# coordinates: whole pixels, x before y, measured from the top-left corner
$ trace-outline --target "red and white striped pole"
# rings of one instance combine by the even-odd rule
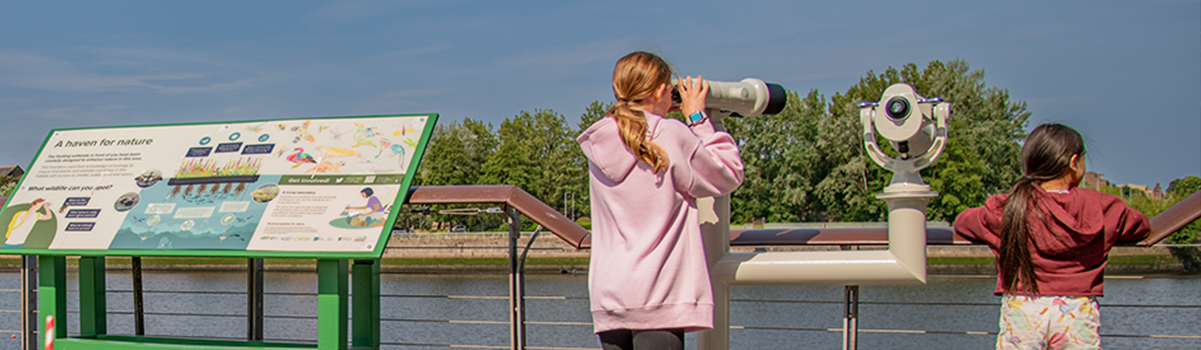
[[[44,350],[53,350],[54,346],[55,330],[54,331],[55,324],[55,320],[53,316],[46,316],[46,324],[45,331],[43,334],[45,341],[45,345]]]

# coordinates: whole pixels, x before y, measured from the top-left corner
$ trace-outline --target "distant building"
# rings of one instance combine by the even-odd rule
[[[1122,191],[1131,191],[1136,190],[1146,194],[1148,198],[1159,200],[1164,198],[1164,191],[1158,182],[1153,189],[1148,186],[1132,184],[1117,185],[1106,180],[1106,176],[1092,171],[1087,171],[1079,186],[1085,188],[1096,190],[1101,190],[1112,187],[1127,188],[1131,189]]]
[[[1140,191],[1150,196],[1151,192],[1148,186],[1139,185],[1133,184],[1124,184],[1126,185],[1121,185],[1117,187],[1124,187]]]
[[[1096,190],[1100,190],[1107,187],[1113,187],[1114,185],[1106,180],[1104,174],[1099,174],[1091,171],[1087,171],[1085,175],[1080,186],[1083,187]]]
[[[13,166],[0,166],[0,178],[5,177],[20,177],[26,172],[19,166],[15,165]]]

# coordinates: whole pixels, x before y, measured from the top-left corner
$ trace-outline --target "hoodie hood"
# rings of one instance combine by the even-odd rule
[[[616,121],[607,116],[598,121],[576,138],[588,160],[595,166],[612,182],[622,182],[636,166],[638,162],[636,155],[626,146],[621,137]],[[661,117],[645,112],[648,132],[653,135]]]
[[[1105,219],[1105,204],[1099,200],[1087,198],[1078,198],[1086,195],[1082,189],[1076,188],[1067,193],[1049,193],[1042,191],[1034,191],[1030,210],[1028,227],[1030,231],[1030,237],[1041,255],[1050,256],[1065,254],[1090,243],[1102,235]],[[998,230],[1003,217],[1004,204],[1008,199],[1008,195],[1002,195],[995,201],[989,201],[989,213],[998,225]]]
[[[1034,191],[1034,201],[1038,215],[1031,218],[1030,227],[1032,232],[1045,231],[1050,234],[1039,234],[1033,235],[1037,248],[1042,252],[1049,255],[1057,255],[1067,253],[1091,242],[1102,235],[1104,229],[1105,213],[1102,204],[1095,200],[1081,200],[1074,198],[1081,195],[1080,189],[1075,189],[1068,193],[1049,193],[1041,191]]]

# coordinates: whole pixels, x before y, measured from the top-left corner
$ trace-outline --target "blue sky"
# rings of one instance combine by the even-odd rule
[[[1087,136],[1090,169],[1106,174],[1112,182],[1151,185],[1201,173],[1201,1],[1137,1],[857,2],[740,1],[706,2],[574,1],[517,2],[495,1],[170,1],[6,2],[0,21],[0,164],[26,166],[51,128],[303,117],[438,112],[444,123],[466,117],[497,123],[523,110],[552,109],[567,116],[573,125],[590,101],[612,99],[609,82],[613,62],[623,54],[639,49],[657,52],[669,60],[681,74],[724,80],[758,77],[802,93],[816,88],[827,97],[856,83],[867,71],[960,58],[985,71],[988,85],[1008,89],[1013,100],[1024,100],[1033,114],[1030,127],[1049,120],[1071,124]]]

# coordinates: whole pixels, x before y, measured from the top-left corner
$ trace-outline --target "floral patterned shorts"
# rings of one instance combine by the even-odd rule
[[[1035,296],[1004,294],[1002,300],[997,349],[1016,350],[1100,349],[1100,339],[1098,331],[1100,325],[1099,306],[1095,297],[1049,296]]]

